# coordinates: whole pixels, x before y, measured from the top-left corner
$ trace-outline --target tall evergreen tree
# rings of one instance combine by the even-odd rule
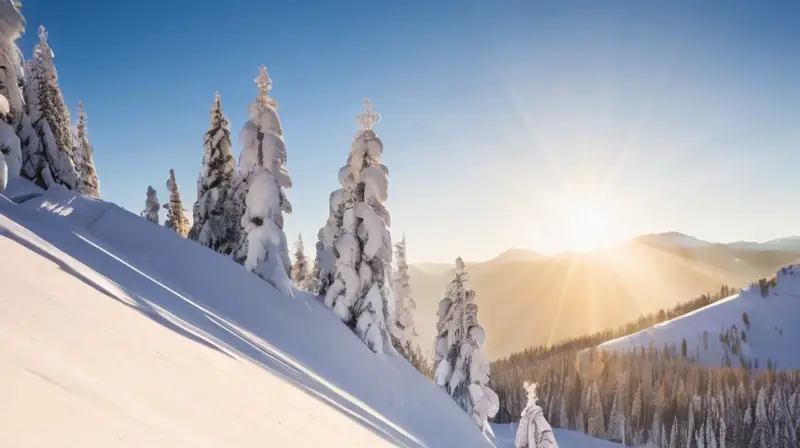
[[[416,334],[413,315],[416,305],[410,284],[410,276],[408,271],[406,239],[404,235],[400,242],[395,245],[395,252],[396,268],[393,275],[393,283],[396,300],[394,317],[393,322],[393,342],[400,353],[409,358],[413,350],[412,345],[412,341]]]
[[[9,119],[10,110],[5,101],[5,97],[0,93],[0,191],[4,190],[10,177],[14,177],[19,174],[20,158],[20,142],[11,125],[5,121]]]
[[[292,266],[291,273],[292,279],[296,286],[302,289],[308,289],[308,283],[310,279],[310,275],[308,265],[308,260],[304,252],[304,247],[302,237],[302,235],[298,235],[298,239],[295,245],[295,261]]]
[[[622,396],[621,392],[618,388],[615,393],[609,418],[607,439],[614,441],[622,441],[624,437],[624,415],[622,407]]]
[[[290,276],[291,264],[288,251],[288,243],[283,230],[284,222],[283,214],[293,212],[285,192],[292,184],[290,175],[286,167],[287,157],[282,128],[277,112],[278,102],[268,95],[273,85],[265,67],[261,66],[256,82],[259,94],[255,102],[249,106],[249,119],[242,129],[240,137],[244,147],[239,161],[240,176],[239,187],[245,198],[244,213],[240,221],[243,231],[234,258],[244,264],[245,268],[261,277],[286,294],[292,295]]]
[[[499,406],[498,396],[489,387],[490,365],[482,351],[485,341],[485,331],[478,323],[477,316],[478,306],[474,303],[475,291],[467,286],[468,277],[463,260],[459,257],[456,261],[456,275],[447,288],[446,297],[440,301],[438,315],[434,365],[434,382],[446,390],[461,408],[483,429],[488,425],[488,420],[498,412]]]
[[[236,162],[231,150],[232,144],[228,121],[222,110],[220,95],[217,93],[210,109],[210,127],[204,137],[204,154],[202,160],[202,168],[197,183],[197,200],[193,207],[193,224],[188,237],[222,254],[231,254],[236,246],[239,225],[234,195],[234,179],[236,168]]]
[[[145,205],[145,209],[140,213],[140,216],[145,217],[147,220],[156,224],[159,224],[159,212],[161,207],[158,199],[156,190],[152,186],[148,186],[147,192],[147,196]]]
[[[337,240],[342,231],[343,217],[344,213],[345,185],[350,185],[354,182],[348,166],[344,165],[339,171],[339,181],[342,187],[332,192],[329,198],[329,216],[325,224],[318,232],[318,240],[316,244],[315,269],[313,275],[318,287],[316,294],[324,298],[330,286],[334,283],[336,276],[336,268],[338,257],[338,253],[336,248]]]
[[[0,0],[0,95],[4,96],[8,104],[6,120],[14,129],[18,126],[25,112],[24,97],[21,87],[23,83],[24,73],[22,69],[23,60],[21,52],[16,42],[21,36],[25,29],[25,20],[20,10],[20,3],[14,0]]]
[[[75,154],[79,176],[79,180],[78,189],[81,194],[96,198],[100,198],[99,186],[99,182],[93,160],[93,148],[88,140],[87,123],[86,114],[83,109],[83,102],[78,102],[78,116],[76,140],[76,146],[77,150]]]
[[[606,434],[604,419],[604,415],[601,397],[596,382],[593,382],[591,393],[589,417],[587,425],[587,434],[593,437],[600,438],[605,438]],[[657,432],[661,428],[656,428]]]
[[[78,177],[74,162],[70,124],[70,117],[57,82],[57,74],[53,61],[54,54],[47,41],[48,36],[43,26],[39,28],[40,41],[34,49],[33,58],[28,62],[25,89],[28,117],[39,141],[27,137],[24,128],[19,136],[27,142],[23,145],[23,175],[47,189],[56,183],[74,191],[78,185]]]
[[[16,43],[24,30],[25,22],[17,3],[11,0],[0,0],[0,166],[0,178],[0,189],[4,187],[9,178],[17,177],[21,171],[22,161],[21,143],[16,130],[25,112],[23,95],[20,86],[22,82],[21,54]]]
[[[563,429],[568,429],[570,428],[569,424],[569,420],[566,403],[564,396],[562,395],[560,399],[560,405],[559,410],[560,408],[559,419],[559,427]]]
[[[320,295],[321,288],[320,273],[320,269],[318,257],[315,257],[313,265],[307,283],[307,291],[319,297]]]
[[[382,352],[386,349],[393,350],[389,328],[394,309],[394,300],[391,282],[392,245],[390,231],[390,215],[384,204],[388,196],[388,168],[380,162],[384,145],[372,128],[379,118],[378,114],[372,111],[371,104],[367,99],[364,113],[358,115],[361,128],[357,134],[347,161],[348,174],[340,173],[340,180],[352,176],[353,182],[345,181],[345,197],[341,231],[336,241],[337,259],[335,280],[326,293],[325,302],[374,352]]]
[[[163,206],[167,211],[167,217],[165,221],[164,226],[174,231],[182,237],[186,237],[189,229],[189,223],[184,213],[182,202],[176,181],[174,170],[170,168],[170,176],[166,183],[167,188],[170,194],[169,203]]]

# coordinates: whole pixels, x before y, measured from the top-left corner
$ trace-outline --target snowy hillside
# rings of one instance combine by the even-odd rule
[[[676,347],[680,354],[683,339],[687,343],[687,355],[698,357],[703,364],[718,366],[726,356],[733,366],[739,366],[743,360],[761,368],[767,367],[768,360],[776,362],[779,369],[800,369],[800,352],[796,349],[800,336],[800,266],[791,266],[780,271],[776,277],[777,285],[769,289],[764,298],[758,285],[748,288],[741,293],[719,301],[706,307],[643,331],[602,344],[601,348],[615,350],[648,347],[651,343],[660,350],[665,344]]]
[[[0,199],[0,373],[0,397],[0,446],[298,446],[365,446],[487,447],[491,444],[448,396],[399,357],[376,355],[315,298],[297,291],[294,298],[281,295],[267,284],[219,254],[107,202],[75,196],[56,186],[44,194],[27,182],[16,178]]]

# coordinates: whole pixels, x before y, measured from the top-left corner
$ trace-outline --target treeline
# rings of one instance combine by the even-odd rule
[[[741,368],[703,367],[677,355],[675,346],[662,350],[652,348],[622,354],[591,350],[580,353],[562,352],[538,359],[532,357],[500,360],[494,363],[492,371],[492,386],[500,397],[501,407],[495,421],[506,423],[518,420],[526,399],[523,382],[533,380],[539,383],[539,402],[553,427],[569,429],[632,446],[647,443],[654,447],[682,448],[713,447],[797,448],[800,437],[800,372],[755,371]]]
[[[713,292],[708,294],[703,294],[692,300],[678,304],[670,309],[662,309],[656,312],[640,316],[637,320],[615,328],[606,329],[592,334],[565,340],[553,345],[543,345],[532,347],[511,355],[509,358],[521,357],[526,358],[532,357],[537,358],[550,356],[560,353],[577,351],[593,347],[617,338],[624,337],[686,314],[716,302],[739,292],[739,288],[723,285]],[[494,373],[494,365],[491,369]]]

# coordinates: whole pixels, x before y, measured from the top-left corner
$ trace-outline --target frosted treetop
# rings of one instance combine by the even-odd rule
[[[380,114],[373,111],[371,102],[369,99],[365,99],[364,104],[364,111],[356,116],[357,121],[359,122],[363,130],[371,130],[374,125],[380,120]]]
[[[44,26],[40,24],[38,31],[38,35],[40,40],[40,44],[43,46],[47,45],[47,42],[48,34]]]
[[[272,86],[272,82],[264,65],[261,65],[259,74],[255,80],[255,84],[259,91],[259,94],[257,100],[257,104],[262,107],[266,107],[277,108],[277,101],[269,96]]]

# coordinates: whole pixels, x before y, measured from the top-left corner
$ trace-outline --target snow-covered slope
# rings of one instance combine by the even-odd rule
[[[375,355],[314,298],[299,292],[290,299],[220,255],[109,203],[73,195],[55,188],[39,196],[36,188],[17,180],[0,199],[0,421],[0,446],[281,446],[327,446],[488,447],[492,445],[448,396],[399,357]],[[15,205],[8,197],[28,200]]]
[[[626,350],[632,348],[648,347],[652,342],[656,348],[661,349],[665,343],[669,346],[674,345],[680,353],[683,338],[687,343],[687,355],[698,356],[701,363],[718,366],[727,352],[733,366],[741,365],[740,357],[732,350],[732,345],[739,345],[743,360],[758,364],[760,368],[766,368],[768,359],[776,362],[779,369],[800,369],[800,352],[797,348],[797,343],[800,339],[800,266],[790,266],[778,272],[776,287],[770,288],[766,297],[762,297],[761,290],[757,285],[749,288],[740,293],[683,316],[637,333],[602,344],[600,348],[612,350]],[[719,335],[729,334],[728,343],[723,343]],[[745,312],[749,321],[749,326],[743,321]]]

